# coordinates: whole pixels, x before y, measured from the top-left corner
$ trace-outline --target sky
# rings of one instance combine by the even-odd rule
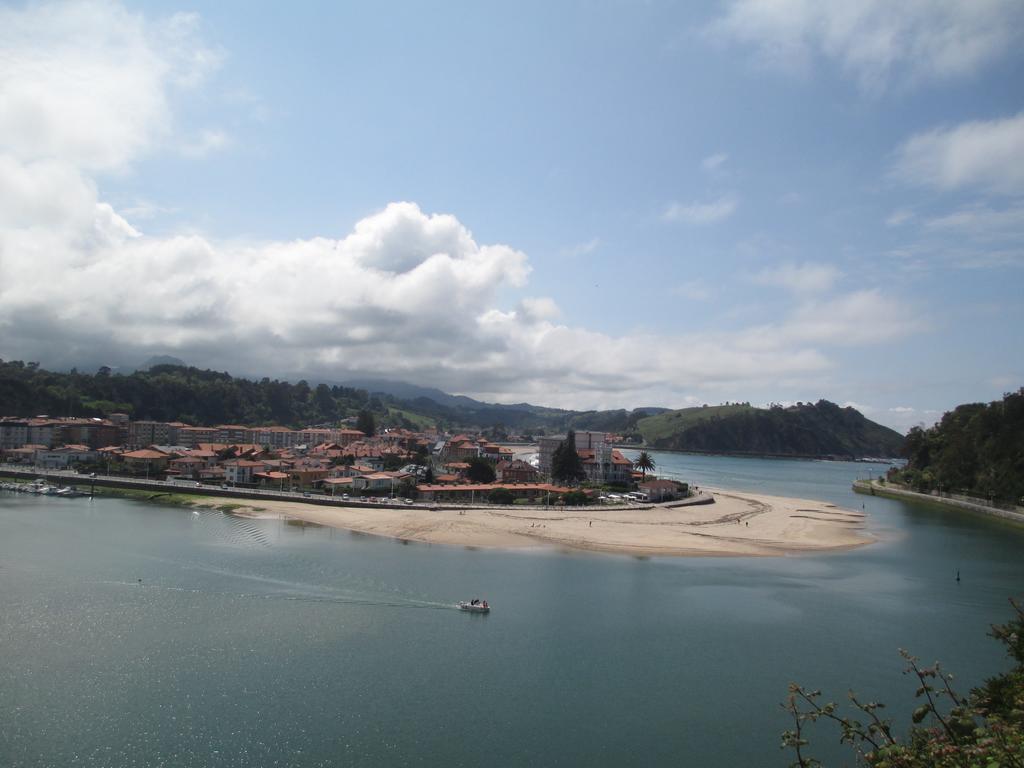
[[[0,356],[59,369],[131,368],[158,354],[238,375],[336,382],[367,377],[402,380],[495,402],[523,402],[580,409],[833,400],[899,430],[932,422],[958,403],[993,400],[1024,385],[1024,8],[1018,0],[836,0],[729,0],[714,3],[608,2],[119,3],[0,3]]]

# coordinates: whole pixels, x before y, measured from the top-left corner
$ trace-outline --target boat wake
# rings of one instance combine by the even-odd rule
[[[253,593],[222,591],[144,583],[139,581],[104,580],[96,583],[122,587],[207,596],[249,600],[267,600],[325,604],[350,605],[373,607],[445,610],[460,610],[458,603],[452,603],[405,598],[377,599],[373,598],[323,595],[301,595],[274,593]]]

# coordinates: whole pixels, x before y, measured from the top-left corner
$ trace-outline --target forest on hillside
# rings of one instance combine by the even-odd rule
[[[825,400],[815,403],[801,403],[788,407],[757,408],[744,404],[685,409],[641,420],[638,427],[652,447],[698,452],[809,457],[831,456],[886,457],[899,455],[904,437],[897,432],[869,420],[853,408],[840,406]]]
[[[1005,394],[1002,400],[989,403],[963,404],[946,413],[936,425],[926,430],[915,426],[907,435],[905,453],[908,463],[902,470],[891,474],[892,478],[924,492],[938,490],[1024,504],[1024,387],[1016,392]]]
[[[483,403],[467,397],[454,397],[438,392],[445,404],[424,396],[405,398],[372,389],[299,381],[295,383],[269,378],[251,380],[220,372],[164,362],[126,375],[103,368],[94,373],[48,371],[34,362],[0,361],[0,416],[102,416],[112,412],[124,412],[136,420],[181,421],[192,424],[237,423],[247,425],[277,425],[293,427],[333,423],[367,409],[378,416],[380,424],[415,429],[434,426],[444,429],[483,429],[498,437],[512,433],[557,433],[572,428],[626,432],[635,427],[637,419],[658,409],[577,412],[525,404],[508,405]]]
[[[256,381],[233,377],[226,373],[174,365],[158,365],[126,375],[101,368],[96,374],[50,372],[31,362],[0,361],[0,415],[29,416],[45,414],[51,416],[101,417],[113,412],[126,412],[134,420],[180,421],[198,425],[233,423],[248,425],[279,425],[293,427],[336,422],[366,409],[382,413],[386,411],[385,403],[362,390],[320,384],[314,387],[303,381],[295,383],[266,378]]]

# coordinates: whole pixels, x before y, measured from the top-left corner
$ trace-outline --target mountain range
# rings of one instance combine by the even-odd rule
[[[571,429],[603,431],[621,435],[628,442],[656,448],[696,452],[785,456],[887,457],[900,454],[904,438],[895,431],[867,419],[856,410],[825,401],[761,408],[742,403],[671,410],[659,407],[580,411],[545,407],[527,403],[495,404],[408,383],[374,379],[357,379],[339,383],[236,378],[227,373],[199,369],[156,358],[132,373],[120,373],[104,367],[95,373],[46,371],[36,364],[17,361],[0,362],[0,415],[28,417],[42,413],[99,417],[111,412],[127,412],[132,418],[205,424],[229,423],[255,425],[270,424],[297,427],[312,424],[331,424],[370,410],[379,425],[421,429],[434,426],[444,430],[486,431],[495,438],[513,434],[526,435],[561,434]]]

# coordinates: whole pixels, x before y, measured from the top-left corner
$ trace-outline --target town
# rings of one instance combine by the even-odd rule
[[[688,484],[647,474],[656,466],[645,451],[633,462],[614,447],[618,436],[602,432],[586,431],[537,438],[536,443],[496,441],[481,433],[448,434],[434,429],[415,431],[399,427],[377,429],[369,413],[334,424],[297,429],[278,426],[195,426],[179,422],[133,421],[126,413],[112,413],[103,418],[0,417],[0,459],[9,470],[72,470],[87,476],[184,483],[193,489],[290,492],[321,501],[430,502],[579,505],[602,502],[623,503],[672,501],[689,495]]]

